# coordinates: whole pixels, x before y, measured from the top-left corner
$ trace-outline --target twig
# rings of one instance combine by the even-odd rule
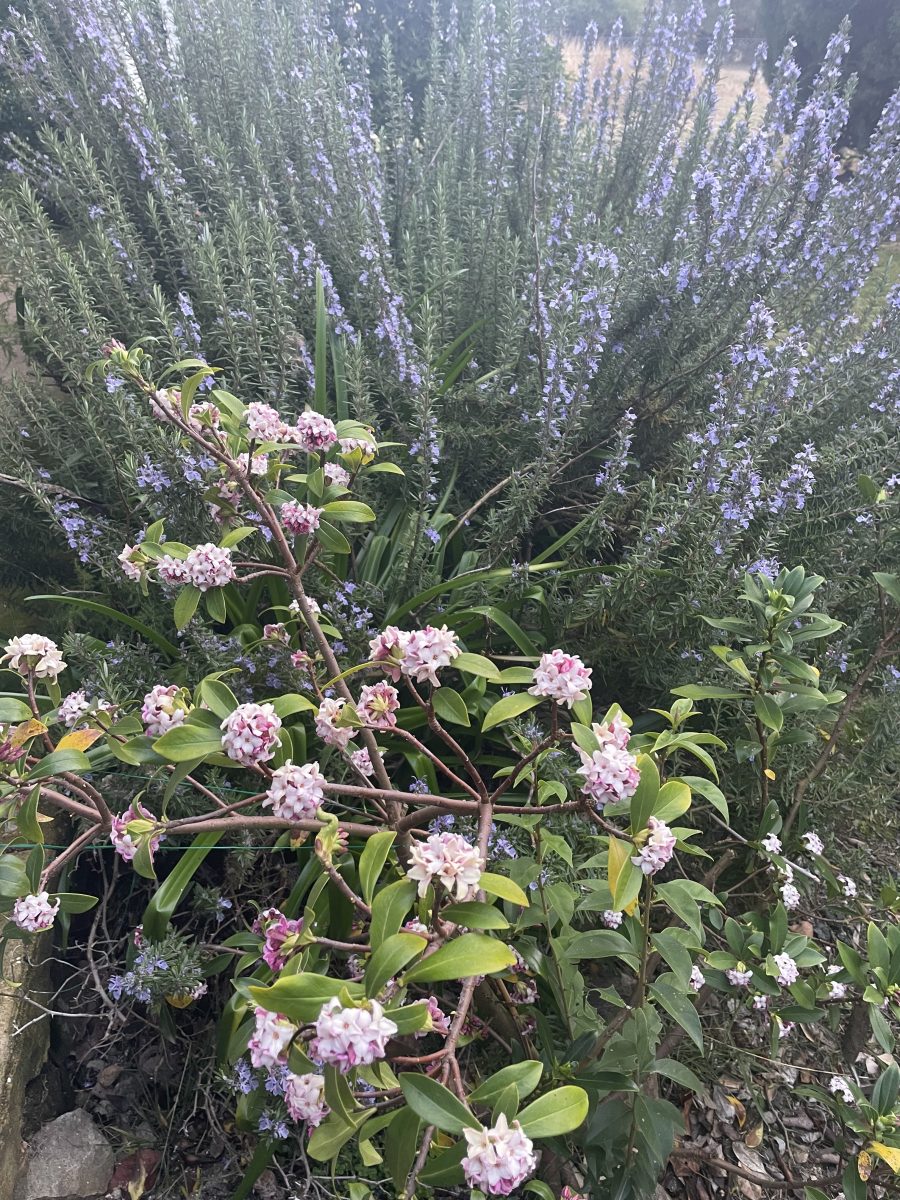
[[[768,1189],[787,1191],[802,1191],[807,1187],[829,1187],[841,1183],[841,1175],[810,1179],[804,1181],[774,1180],[721,1158],[716,1157],[701,1150],[690,1147],[680,1147],[672,1152],[671,1158],[681,1158],[703,1163]]]

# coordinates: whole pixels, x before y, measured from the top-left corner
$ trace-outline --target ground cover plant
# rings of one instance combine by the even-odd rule
[[[782,749],[834,710],[825,760],[850,712],[851,693],[821,691],[810,651],[840,625],[813,607],[822,579],[798,569],[745,578],[745,619],[710,618],[734,645],[715,648],[736,679],[733,689],[692,684],[642,733],[618,705],[595,712],[591,667],[558,647],[528,665],[502,666],[465,646],[448,626],[386,627],[360,656],[340,651],[312,590],[352,548],[347,533],[376,516],[352,491],[380,463],[372,430],[352,419],[335,423],[312,406],[288,421],[273,406],[214,387],[199,393],[210,367],[190,359],[156,377],[146,349],[109,342],[93,373],[115,373],[184,446],[205,457],[208,495],[228,511],[219,543],[182,544],[172,521],[149,512],[143,536],[120,550],[116,565],[135,588],[159,589],[183,630],[202,604],[215,621],[260,577],[287,586],[291,598],[262,633],[290,657],[295,691],[264,684],[256,700],[240,702],[222,669],[189,686],[176,668],[141,697],[62,694],[63,656],[54,641],[30,632],[10,640],[3,659],[25,690],[3,700],[3,812],[15,831],[0,862],[6,938],[39,935],[63,915],[89,911],[96,898],[63,887],[78,855],[108,838],[120,858],[150,880],[169,840],[189,837],[190,848],[153,893],[121,968],[102,985],[114,999],[177,1012],[200,1001],[221,972],[234,978],[219,1021],[219,1059],[236,1097],[237,1127],[261,1137],[238,1195],[279,1155],[344,1164],[353,1196],[448,1194],[464,1182],[474,1195],[650,1196],[668,1160],[723,1167],[750,1182],[764,1180],[684,1137],[684,1119],[671,1091],[700,1092],[704,1084],[677,1052],[682,1035],[704,1050],[703,1008],[714,994],[777,1057],[799,1025],[822,1025],[833,1063],[805,1094],[835,1122],[838,1170],[786,1183],[814,1198],[833,1186],[859,1198],[900,1168],[894,1028],[900,1016],[900,931],[891,919],[872,920],[872,900],[832,864],[815,830],[789,840],[799,804],[786,811],[769,795]],[[171,919],[215,843],[248,834],[312,852],[286,892],[238,914],[238,930],[210,946]],[[723,742],[697,727],[694,700],[747,703],[760,816],[749,838],[735,831],[713,757]],[[861,1014],[884,1057],[873,1086],[839,1056],[840,1035]],[[738,851],[766,876],[753,911],[742,913],[719,884]],[[824,944],[793,918],[807,893],[843,913],[845,936]],[[900,578],[881,572],[875,580],[889,623],[868,674],[900,638]],[[117,813],[96,778],[114,760],[138,772],[143,784]],[[41,830],[52,809],[69,814],[74,829],[67,848],[47,859]],[[235,771],[249,785],[236,800],[218,780]],[[595,973],[612,959],[627,980]]]

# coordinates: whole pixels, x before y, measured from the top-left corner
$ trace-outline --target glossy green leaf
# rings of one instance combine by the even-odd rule
[[[470,928],[479,929],[505,929],[509,927],[509,923],[501,911],[493,905],[478,901],[468,901],[449,905],[441,910],[441,919]]]
[[[28,772],[27,779],[32,780],[44,779],[49,777],[67,772],[78,774],[90,771],[92,765],[86,754],[81,751],[70,749],[63,749],[54,751],[41,760],[38,764]]]
[[[469,1102],[491,1106],[496,1102],[505,1089],[512,1085],[516,1087],[520,1101],[533,1092],[540,1082],[543,1072],[543,1064],[535,1060],[528,1060],[504,1067],[493,1074],[470,1093]]]
[[[370,904],[379,878],[397,834],[389,830],[375,834],[368,839],[359,859],[358,869],[363,900]]]
[[[486,893],[522,907],[528,907],[530,902],[527,895],[519,885],[505,876],[490,872],[482,872],[479,883],[480,888]]]
[[[189,849],[180,854],[176,865],[154,894],[144,913],[143,927],[147,937],[154,942],[163,938],[172,915],[197,871],[211,850],[222,839],[223,831],[205,831],[196,836]]]
[[[753,698],[754,709],[757,717],[764,726],[774,732],[780,731],[783,725],[784,716],[782,710],[772,696],[764,693],[756,693]]]
[[[501,677],[499,670],[491,660],[482,655],[463,651],[457,656],[452,664],[455,669],[484,678],[491,682],[499,682]]]
[[[526,692],[510,695],[499,700],[489,709],[482,723],[482,728],[484,732],[524,714],[538,705],[541,701],[539,697],[530,695]]]
[[[465,1105],[451,1092],[437,1081],[422,1073],[404,1073],[399,1076],[400,1085],[409,1107],[427,1124],[433,1125],[448,1133],[459,1134],[466,1128],[479,1128],[480,1123]]]
[[[191,584],[183,586],[177,596],[173,611],[173,618],[177,630],[183,630],[195,614],[202,594],[200,590]]]
[[[589,1101],[587,1092],[579,1086],[563,1086],[543,1095],[520,1111],[518,1118],[524,1133],[531,1138],[543,1138],[559,1136],[574,1131],[583,1123],[588,1113]]]
[[[631,829],[634,835],[647,828],[650,816],[654,815],[660,790],[660,780],[659,771],[651,755],[640,754],[637,760],[637,764],[640,775],[640,781],[630,803]]]
[[[413,966],[404,976],[404,983],[420,983],[462,979],[476,975],[487,975],[506,969],[517,961],[514,952],[501,942],[481,934],[467,933],[446,943],[436,951]]]
[[[409,962],[423,951],[428,944],[427,939],[411,933],[399,932],[384,940],[372,954],[367,965],[364,978],[366,994],[370,998],[378,996],[387,982],[401,971]]]
[[[372,902],[372,915],[370,929],[370,941],[374,951],[389,937],[397,933],[416,896],[416,883],[404,879],[388,885],[376,894]]]
[[[454,689],[444,686],[434,690],[432,702],[436,715],[443,721],[463,726],[470,726],[470,720],[466,705],[461,696]]]

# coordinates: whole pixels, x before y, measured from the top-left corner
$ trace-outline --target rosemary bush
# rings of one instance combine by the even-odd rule
[[[4,67],[44,125],[38,138],[14,143],[0,226],[25,295],[25,342],[39,376],[6,387],[0,416],[4,447],[19,477],[86,567],[106,572],[109,596],[125,601],[107,564],[142,529],[141,504],[152,495],[197,539],[211,536],[195,456],[146,418],[115,376],[86,384],[84,369],[105,337],[151,337],[170,363],[189,353],[221,368],[234,391],[296,415],[326,376],[340,416],[372,422],[381,438],[402,443],[407,479],[371,482],[385,526],[377,535],[403,544],[393,578],[399,593],[472,567],[533,563],[552,547],[583,575],[545,578],[539,619],[560,628],[598,664],[598,687],[640,706],[688,679],[705,630],[698,614],[723,610],[746,566],[812,563],[828,578],[829,609],[847,625],[834,676],[864,665],[879,636],[881,618],[868,567],[897,560],[897,360],[900,295],[890,284],[898,200],[900,98],[892,97],[855,174],[843,178],[833,151],[847,116],[844,26],[833,36],[812,87],[801,95],[794,59],[772,47],[768,96],[760,95],[759,56],[744,90],[726,114],[717,107],[717,86],[731,38],[732,14],[721,7],[703,62],[693,54],[705,17],[698,3],[653,2],[632,54],[622,57],[614,27],[608,68],[591,78],[592,29],[581,72],[565,78],[554,7],[539,0],[465,4],[436,18],[420,89],[389,43],[372,62],[376,40],[339,6],[182,0],[168,4],[36,1],[3,37]],[[317,271],[332,332],[315,353]],[[871,731],[878,746],[897,709],[888,692]],[[5,528],[21,530],[21,491],[14,492]],[[520,571],[508,586],[519,599],[527,588]]]

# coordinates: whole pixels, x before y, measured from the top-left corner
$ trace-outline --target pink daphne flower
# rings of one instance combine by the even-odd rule
[[[189,696],[185,690],[173,684],[168,686],[160,684],[153,687],[144,697],[141,712],[141,718],[148,736],[160,737],[171,729],[180,726],[184,721],[191,707]]]
[[[401,674],[400,663],[409,634],[395,626],[388,626],[385,630],[370,641],[370,661],[384,664],[386,670],[395,683],[399,681]]]
[[[801,900],[801,895],[797,887],[792,882],[788,881],[781,886],[780,893],[785,909],[792,910],[799,907]]]
[[[231,549],[217,546],[212,543],[206,543],[191,550],[184,561],[184,568],[189,582],[203,592],[215,587],[225,586],[236,578]]]
[[[326,480],[328,484],[342,487],[347,487],[350,481],[350,475],[348,471],[337,463],[331,462],[326,462],[323,468]]]
[[[284,1100],[291,1118],[298,1122],[304,1122],[311,1128],[317,1127],[331,1111],[324,1098],[325,1082],[323,1075],[312,1073],[301,1075],[288,1072],[284,1080]]]
[[[324,786],[326,779],[315,762],[297,766],[289,760],[274,772],[262,806],[271,806],[275,817],[290,821],[295,821],[311,819],[325,799]]]
[[[440,685],[436,672],[450,665],[460,652],[456,635],[444,625],[440,629],[429,625],[404,635],[404,643],[400,666],[402,673],[412,678],[419,683],[428,680],[435,688]]]
[[[280,736],[281,722],[272,704],[258,704],[250,702],[240,705],[221,722],[223,749],[228,757],[244,766],[251,766],[271,760],[281,742]]]
[[[9,668],[21,675],[31,674],[38,679],[46,679],[55,682],[59,674],[66,668],[66,664],[56,643],[49,638],[36,634],[25,634],[11,638],[5,648],[5,652],[0,661],[9,660]]]
[[[250,402],[246,408],[244,418],[251,434],[256,440],[276,442],[282,440],[284,424],[280,415],[274,407],[261,402]]]
[[[189,582],[189,573],[185,561],[166,554],[158,559],[156,563],[158,581],[169,585],[178,586]]]
[[[286,1063],[287,1059],[286,1051],[298,1028],[280,1014],[258,1007],[255,1010],[255,1030],[248,1043],[252,1065],[256,1068],[273,1067]]]
[[[399,695],[396,689],[383,679],[373,685],[366,685],[361,688],[357,708],[358,715],[366,724],[378,729],[389,729],[396,726],[396,712],[400,707]]]
[[[16,900],[12,911],[12,919],[17,927],[28,932],[37,933],[50,929],[60,908],[60,899],[51,904],[47,890],[42,892],[21,897]]]
[[[424,897],[430,884],[435,880],[441,883],[450,896],[455,892],[457,901],[467,900],[478,885],[485,863],[478,850],[458,834],[445,832],[431,835],[423,842],[414,842],[410,849],[411,866],[407,871],[407,877],[418,884],[418,896]]]
[[[592,729],[601,746],[614,746],[621,750],[627,749],[631,736],[631,729],[620,713],[616,713],[610,721],[602,723],[592,723]]]
[[[609,929],[616,929],[620,927],[623,921],[624,914],[620,911],[612,910],[605,910],[602,914],[601,919],[604,926]]]
[[[782,850],[782,843],[775,833],[771,833],[762,840],[761,846],[769,853],[776,854],[780,854]]]
[[[694,992],[699,992],[706,983],[706,979],[702,971],[698,965],[694,964],[692,968],[689,980],[689,985]]]
[[[294,441],[309,453],[329,450],[337,441],[337,433],[334,423],[324,415],[308,409],[301,414],[294,426],[286,428],[285,433],[286,440]]]
[[[58,704],[58,720],[68,728],[73,728],[78,722],[90,709],[90,701],[86,698],[86,692],[82,689],[70,693]]]
[[[773,962],[778,972],[776,980],[780,986],[785,987],[789,986],[795,982],[799,977],[799,969],[794,959],[788,953],[782,953],[773,956]]]
[[[510,1126],[505,1114],[501,1113],[493,1127],[467,1128],[463,1130],[469,1152],[461,1161],[467,1183],[473,1188],[477,1188],[489,1195],[508,1195],[532,1174],[537,1164],[532,1142],[524,1133],[519,1122],[515,1119]]]
[[[302,919],[289,919],[276,908],[270,908],[263,911],[254,926],[254,933],[258,929],[263,933],[264,939],[262,957],[268,967],[275,972],[281,971],[290,954],[284,951],[286,941],[302,931],[304,923]]]
[[[354,736],[356,731],[351,727],[339,727],[338,723],[346,703],[344,699],[327,698],[322,700],[315,718],[315,727],[316,733],[325,744],[336,746],[343,750]]]
[[[368,778],[374,774],[374,767],[368,749],[362,748],[353,753],[350,757],[351,764],[359,773]]]
[[[288,500],[281,507],[279,514],[281,522],[285,530],[292,535],[299,536],[307,535],[315,531],[319,526],[322,510],[311,505],[300,503],[294,500]]]
[[[192,429],[199,433],[206,429],[218,430],[221,418],[221,412],[216,405],[208,401],[201,401],[191,405],[189,411],[189,423]]]
[[[808,831],[802,835],[802,839],[808,852],[813,855],[822,856],[824,849],[824,844],[818,834],[814,831]]]
[[[736,987],[747,987],[751,982],[753,975],[752,970],[747,969],[743,962],[738,962],[735,968],[726,969],[726,977],[731,984]]]
[[[591,688],[591,669],[586,667],[579,657],[567,654],[559,648],[543,654],[534,673],[534,684],[528,690],[531,695],[554,700],[571,708],[574,704],[586,698]]]
[[[130,822],[140,820],[155,822],[154,814],[139,802],[132,801],[128,808],[120,815],[113,816],[110,831],[110,838],[115,850],[127,863],[134,859],[139,845],[128,831],[127,827]],[[149,849],[151,861],[164,837],[164,834],[155,834],[150,838]]]
[[[591,797],[601,806],[611,801],[629,799],[637,789],[640,779],[635,756],[610,742],[589,754],[576,746],[583,765],[577,771],[585,780],[581,792]]]
[[[645,875],[654,874],[664,867],[671,859],[676,845],[676,839],[666,823],[651,816],[648,821],[650,835],[647,842],[641,849],[638,855],[632,857],[631,861],[642,870]]]
[[[136,554],[140,555],[140,551],[139,546],[134,546],[126,544],[120,552],[117,559],[123,572],[128,579],[134,582],[140,582],[144,572],[144,568],[141,562],[134,562],[132,556]]]
[[[387,1042],[399,1031],[397,1025],[385,1016],[382,1007],[375,999],[358,1008],[342,1008],[340,1000],[334,997],[323,1006],[316,1022],[316,1036],[310,1045],[310,1052],[313,1056],[345,1073],[357,1066],[368,1065],[385,1056]]]

